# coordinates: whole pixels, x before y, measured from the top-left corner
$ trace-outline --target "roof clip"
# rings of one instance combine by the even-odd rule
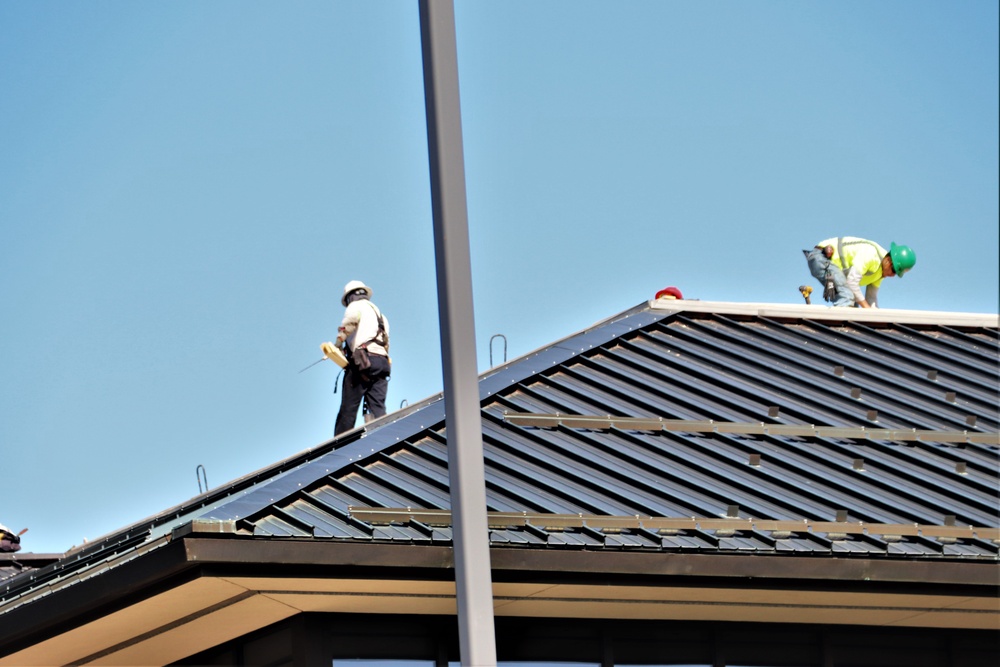
[[[957,538],[955,536],[947,535],[939,535],[936,540],[942,544],[953,544],[957,542]],[[956,527],[956,515],[952,514],[946,514],[944,517],[944,525],[948,527]]]

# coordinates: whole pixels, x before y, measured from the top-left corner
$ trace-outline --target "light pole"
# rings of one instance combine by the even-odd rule
[[[495,666],[496,662],[494,622],[481,422],[476,352],[470,254],[453,1],[449,0],[419,0],[427,125],[440,328],[441,334],[452,522],[461,660],[463,667]]]

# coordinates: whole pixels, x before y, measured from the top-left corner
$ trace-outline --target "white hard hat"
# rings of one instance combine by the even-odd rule
[[[363,289],[366,293],[368,298],[370,299],[372,295],[372,290],[362,282],[357,280],[352,280],[345,285],[341,300],[343,306],[347,305],[346,299],[349,294],[359,289]]]

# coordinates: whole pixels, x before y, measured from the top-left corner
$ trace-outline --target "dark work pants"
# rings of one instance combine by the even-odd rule
[[[342,386],[342,400],[335,427],[335,436],[354,427],[358,410],[363,399],[366,399],[368,410],[372,417],[379,417],[386,414],[385,406],[390,368],[388,359],[382,355],[370,354],[371,368],[363,375],[351,363],[345,371]]]

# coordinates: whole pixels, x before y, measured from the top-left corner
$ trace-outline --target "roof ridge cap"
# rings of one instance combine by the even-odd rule
[[[789,319],[854,321],[893,324],[918,324],[1000,328],[1000,315],[996,314],[900,309],[869,309],[833,307],[818,305],[773,303],[759,302],[732,302],[666,299],[649,301],[649,308],[654,311],[697,312],[725,315],[742,315]]]

